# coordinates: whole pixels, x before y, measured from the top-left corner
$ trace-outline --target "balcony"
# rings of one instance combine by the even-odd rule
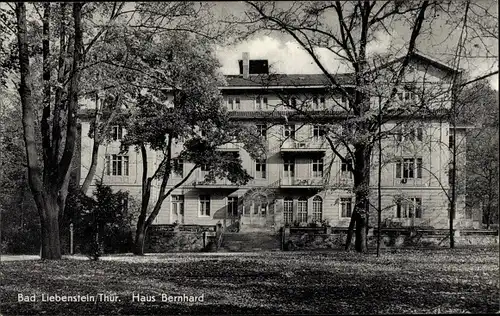
[[[233,190],[237,190],[239,186],[236,184],[232,182],[227,179],[217,179],[213,182],[208,182],[204,180],[204,177],[198,177],[194,182],[193,180],[192,186],[198,189],[220,189]]]
[[[317,154],[324,155],[326,151],[326,147],[323,140],[319,140],[313,141],[314,140],[305,141],[287,140],[281,145],[280,150],[281,154],[313,154],[311,153]]]
[[[324,186],[323,181],[325,181],[321,178],[281,178],[279,183],[279,187],[283,189],[304,189],[321,190]]]
[[[228,143],[217,147],[217,151],[226,152],[232,152],[239,153],[240,149],[241,149],[242,145],[233,143]]]

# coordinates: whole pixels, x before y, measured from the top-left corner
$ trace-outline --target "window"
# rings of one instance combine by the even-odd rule
[[[450,133],[448,141],[450,150],[453,151],[454,149],[455,143],[453,135],[451,130],[448,132]]]
[[[294,176],[295,162],[293,159],[287,158],[289,159],[284,159],[284,177],[289,178],[293,178]]]
[[[262,108],[262,100],[260,96],[256,96],[255,99],[255,109],[257,110],[261,110]]]
[[[265,139],[267,139],[267,126],[264,124],[257,124],[257,126],[258,134],[264,138]]]
[[[342,94],[340,102],[341,106],[346,107],[348,108],[350,103],[349,104],[349,100],[348,97],[344,94]]]
[[[227,102],[227,108],[230,110],[235,110],[240,109],[240,98],[238,97],[228,97]]]
[[[411,142],[416,140],[421,141],[423,140],[423,129],[419,127],[417,128],[410,128],[399,126],[396,129],[397,140],[400,142],[405,141],[409,141]]]
[[[421,198],[412,197],[402,201],[398,201],[396,204],[396,217],[399,218],[422,218],[422,212],[421,207],[422,205]]]
[[[233,216],[233,217],[238,215],[238,197],[228,197],[227,202],[227,213],[229,216]]]
[[[352,198],[341,198],[340,204],[341,210],[341,217],[344,218],[350,218],[352,215]]]
[[[341,178],[346,179],[352,179],[352,175],[353,176],[351,171],[352,167],[352,161],[351,159],[347,159],[347,162],[342,161],[341,166]]]
[[[307,199],[304,197],[300,197],[302,198],[299,198],[297,206],[298,207],[297,211],[298,219],[299,222],[307,222],[307,218],[308,214],[307,209]]]
[[[121,140],[123,137],[123,127],[119,126],[120,125],[116,125],[112,127],[112,138],[114,141]]]
[[[407,101],[414,100],[416,99],[416,95],[411,91],[407,89],[402,89],[404,90],[398,90],[397,94],[396,95],[398,100],[401,101]]]
[[[284,136],[287,137],[294,138],[295,136],[295,125],[293,124],[288,124],[284,125]]]
[[[174,219],[178,217],[176,216],[184,216],[184,196],[182,195],[172,195],[172,214],[174,217]]]
[[[322,198],[318,196],[315,196],[313,199],[313,212],[312,217],[313,215],[313,221],[321,221],[322,219]]]
[[[256,178],[266,179],[266,160],[264,159],[257,159],[256,162]]]
[[[268,107],[268,98],[266,97],[256,96],[255,101],[255,109],[258,110],[267,109]]]
[[[210,216],[210,196],[208,195],[201,195],[199,196],[200,206],[200,216]]]
[[[422,158],[403,158],[403,159],[397,162],[396,163],[396,178],[416,178],[422,178]]]
[[[174,177],[177,177],[182,178],[183,176],[183,166],[184,168],[183,160],[181,159],[174,159],[173,162],[173,171]]]
[[[312,162],[313,177],[320,178],[318,177],[323,177],[323,170],[324,166],[323,159],[321,158],[317,159],[313,159]]]
[[[465,219],[473,219],[473,209],[469,206],[465,208]]]
[[[285,198],[284,199],[283,209],[284,219],[285,223],[288,224],[292,223],[293,219],[293,202],[292,198],[288,197],[287,197]]]
[[[313,125],[313,138],[314,140],[318,140],[324,136],[324,130],[322,126],[318,125]]]
[[[325,107],[325,97],[323,96],[317,96],[313,97],[313,108],[317,110],[324,109]]]
[[[106,155],[106,173],[107,175],[118,176],[128,176],[129,174],[129,156],[119,155],[112,154],[114,155]]]

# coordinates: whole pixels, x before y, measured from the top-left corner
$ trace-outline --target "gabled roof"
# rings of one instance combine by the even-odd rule
[[[225,90],[245,88],[246,89],[279,88],[324,88],[332,86],[332,84],[326,75],[322,74],[261,74],[257,75],[250,75],[247,80],[240,75],[225,75],[227,86],[220,88]],[[419,52],[414,52],[410,58],[415,58],[445,71],[452,72],[461,71],[446,64],[436,59]],[[354,73],[344,73],[342,74],[332,74],[336,81],[343,86],[354,86]],[[402,61],[405,56],[395,59],[383,65],[372,70],[373,71],[384,68]]]

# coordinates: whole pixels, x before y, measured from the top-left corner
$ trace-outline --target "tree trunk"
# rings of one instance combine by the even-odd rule
[[[82,193],[87,194],[87,192],[95,175],[97,167],[98,156],[99,146],[99,142],[94,138],[93,146],[92,150],[91,163],[90,167],[83,184],[82,183],[81,191]]]
[[[348,229],[347,237],[345,246],[345,250],[348,251],[350,248],[352,241],[352,237],[353,237],[356,220],[355,219],[355,214],[354,212],[351,216],[350,223]]]
[[[59,226],[59,212],[58,208],[57,203],[54,199],[48,198],[45,205],[44,214],[41,225],[42,231],[42,253],[41,258],[50,260],[59,259],[61,258]]]
[[[356,229],[355,250],[358,252],[366,252],[367,250],[367,233],[368,217],[366,211],[367,210],[362,210],[357,214],[356,219]]]
[[[138,225],[135,237],[134,246],[134,252],[133,250],[134,255],[144,255],[144,248],[146,233],[146,228],[143,221],[141,226]]]

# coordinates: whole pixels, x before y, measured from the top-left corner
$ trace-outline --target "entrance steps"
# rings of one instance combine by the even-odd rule
[[[242,252],[265,251],[280,251],[280,235],[275,233],[259,231],[260,232],[250,232],[228,233],[224,233],[221,246],[219,249],[219,252]]]

